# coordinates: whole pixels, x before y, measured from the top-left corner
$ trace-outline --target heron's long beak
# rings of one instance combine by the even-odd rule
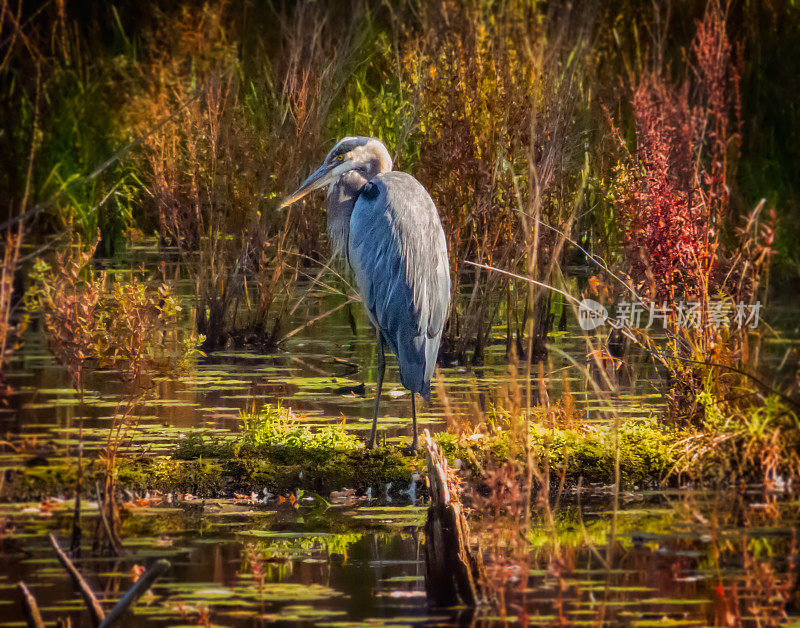
[[[296,191],[283,200],[280,206],[281,209],[295,202],[315,190],[326,186],[338,173],[334,172],[339,164],[330,164],[324,165],[319,168],[306,179]]]

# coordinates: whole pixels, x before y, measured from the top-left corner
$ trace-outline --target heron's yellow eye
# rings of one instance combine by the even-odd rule
[[[344,156],[343,154],[339,154],[337,158],[339,162],[342,162],[344,160]]]

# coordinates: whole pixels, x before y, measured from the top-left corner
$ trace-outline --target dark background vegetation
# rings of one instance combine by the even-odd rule
[[[258,75],[266,70],[259,61],[279,62],[284,49],[278,12],[289,15],[297,3],[233,2],[210,5],[200,2],[74,2],[4,3],[2,43],[6,66],[1,78],[3,144],[0,186],[6,217],[16,216],[25,187],[38,75],[42,142],[31,192],[34,202],[47,200],[53,189],[53,169],[59,167],[60,181],[89,173],[123,144],[125,122],[118,118],[142,83],[132,64],[144,62],[153,51],[148,49],[160,38],[167,48],[171,43],[164,24],[187,23],[211,8],[224,17],[226,42],[218,31],[218,44],[234,46],[242,76]],[[793,2],[776,0],[731,2],[727,32],[743,54],[742,107],[742,150],[735,178],[734,200],[743,211],[765,196],[782,218],[778,238],[777,270],[787,279],[796,279],[798,261],[798,196],[800,192],[800,151],[797,140],[800,120],[796,95],[800,89],[800,8]],[[665,30],[663,63],[673,75],[682,73],[697,19],[702,17],[705,1],[670,2],[665,25],[653,24],[654,7],[637,2],[599,3],[593,10],[598,68],[596,87],[606,105],[625,98],[625,68],[631,63],[643,63],[658,28]],[[402,18],[404,31],[420,29],[413,3],[400,2],[365,6],[332,3],[329,9],[339,14],[321,36],[341,37],[349,24],[361,20],[365,9],[371,14],[370,28],[381,36],[395,37],[391,22]],[[362,72],[370,90],[386,89],[387,75],[375,66],[374,50],[361,51],[368,53],[350,65],[371,64],[373,71]],[[349,97],[347,79],[339,90],[334,108],[344,108]],[[321,139],[312,160],[338,137],[329,134]],[[147,217],[136,207],[135,218],[148,227]],[[24,24],[24,36],[16,36],[14,22]],[[72,194],[90,194],[75,185]],[[549,3],[539,3],[539,11],[546,13]],[[43,229],[59,227],[44,220]],[[374,47],[374,42],[363,41],[362,48]],[[415,163],[399,164],[412,170]],[[109,230],[115,218],[107,216]]]

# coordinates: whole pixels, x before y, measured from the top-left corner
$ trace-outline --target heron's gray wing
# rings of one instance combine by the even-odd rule
[[[388,172],[373,178],[363,189],[356,203],[351,217],[347,259],[354,271],[360,294],[373,322],[398,358],[402,383],[407,388],[428,398],[442,331],[448,314],[450,301],[450,280],[445,237],[435,205],[425,189],[416,179],[403,172]]]

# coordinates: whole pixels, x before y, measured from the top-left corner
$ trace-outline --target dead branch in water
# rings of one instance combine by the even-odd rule
[[[22,580],[17,584],[21,594],[23,610],[26,618],[27,623],[29,628],[44,628],[45,625],[43,621],[35,598]]]
[[[106,617],[100,625],[100,628],[108,628],[116,623],[122,616],[143,594],[147,592],[154,582],[170,568],[170,563],[164,559],[160,559],[137,580],[133,586],[117,604]]]
[[[119,621],[122,616],[152,585],[155,581],[169,569],[170,563],[163,559],[156,562],[137,580],[133,586],[106,616],[100,603],[89,585],[67,555],[63,551],[54,535],[50,533],[49,538],[60,562],[68,572],[75,585],[80,591],[92,618],[92,623],[95,628],[109,628]],[[29,608],[35,608],[38,614],[35,599],[28,593],[24,600],[27,616]],[[33,624],[29,618],[29,626],[38,628],[44,624]],[[21,582],[20,584],[24,595],[27,590]],[[31,599],[34,604],[30,606]]]
[[[54,534],[50,533],[49,538],[51,544],[55,551],[59,561],[69,574],[74,584],[79,590],[90,613],[93,625],[99,627],[105,618],[105,614],[100,604],[91,588],[71,560],[65,553],[60,546]]]

